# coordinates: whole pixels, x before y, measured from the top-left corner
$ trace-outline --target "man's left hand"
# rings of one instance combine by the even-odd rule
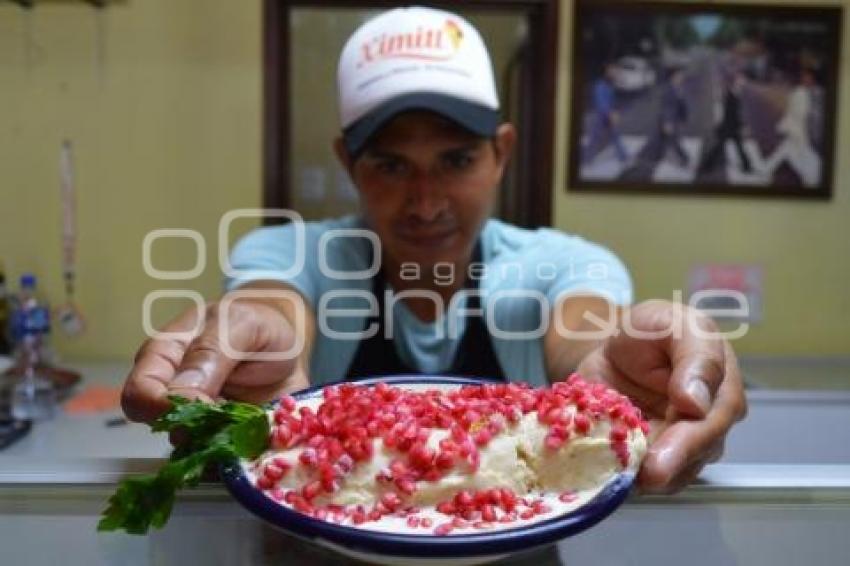
[[[685,305],[663,301],[646,301],[623,312],[624,322],[618,334],[609,338],[584,357],[577,370],[586,379],[604,381],[632,399],[651,422],[650,446],[639,473],[638,484],[644,491],[667,493],[677,491],[695,479],[702,468],[722,455],[726,435],[731,426],[746,415],[746,404],[741,375],[734,352],[728,342],[720,336],[717,326],[709,317]]]

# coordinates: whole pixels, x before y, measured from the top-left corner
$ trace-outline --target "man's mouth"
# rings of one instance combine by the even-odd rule
[[[437,247],[446,244],[457,232],[456,228],[448,229],[441,228],[436,230],[404,229],[396,231],[399,238],[410,244],[426,247]]]

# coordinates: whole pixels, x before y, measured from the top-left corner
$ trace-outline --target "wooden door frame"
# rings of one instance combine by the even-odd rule
[[[513,203],[519,211],[518,224],[526,227],[549,226],[551,221],[554,156],[556,67],[558,38],[558,0],[457,0],[452,2],[431,2],[427,4],[450,10],[465,8],[502,10],[518,9],[528,13],[530,58],[526,77],[533,77],[533,83],[525,81],[533,92],[528,103],[522,107],[527,110],[518,142],[522,148],[517,154],[533,161],[522,166],[519,180],[519,202]],[[290,110],[289,14],[292,7],[395,8],[400,3],[384,0],[264,0],[263,11],[263,205],[268,208],[287,208],[291,206],[290,185]]]

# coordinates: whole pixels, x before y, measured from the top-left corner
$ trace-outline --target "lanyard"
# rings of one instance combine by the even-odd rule
[[[62,217],[62,266],[65,289],[65,303],[58,310],[58,317],[61,327],[65,333],[71,336],[80,335],[84,330],[85,326],[84,319],[73,301],[76,270],[76,200],[74,178],[72,142],[66,138],[62,144],[60,155],[60,166]]]
[[[75,274],[76,230],[76,212],[72,146],[71,141],[66,139],[62,144],[60,159],[61,186],[62,222],[62,265],[65,284],[66,299],[70,300],[73,295],[73,286]]]

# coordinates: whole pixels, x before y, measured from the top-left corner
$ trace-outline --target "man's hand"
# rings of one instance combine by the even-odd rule
[[[227,339],[231,348],[239,352],[257,353],[289,351],[295,341],[295,332],[283,309],[269,302],[237,299],[228,305],[227,337],[220,335],[219,320],[222,313],[222,303],[213,303],[208,306],[200,333],[193,338],[152,338],[143,344],[136,356],[134,365],[125,383],[122,395],[122,404],[125,414],[132,420],[149,422],[170,408],[169,395],[211,401],[224,397],[254,403],[263,403],[290,391],[301,389],[308,385],[303,356],[283,361],[265,361],[231,358],[224,353],[223,340]],[[190,333],[198,324],[196,309],[191,309],[164,327],[161,332]]]
[[[695,479],[705,464],[717,460],[722,454],[728,428],[746,415],[746,404],[740,372],[734,352],[728,342],[717,335],[708,338],[707,333],[717,333],[718,329],[710,318],[684,305],[661,301],[648,301],[626,310],[622,315],[630,320],[630,327],[642,332],[657,332],[665,336],[652,338],[636,336],[622,325],[619,334],[606,340],[584,358],[577,369],[585,378],[604,381],[628,396],[642,409],[651,423],[651,443],[637,480],[641,488],[650,492],[672,492],[682,488]],[[673,326],[677,316],[681,322],[679,332]]]

